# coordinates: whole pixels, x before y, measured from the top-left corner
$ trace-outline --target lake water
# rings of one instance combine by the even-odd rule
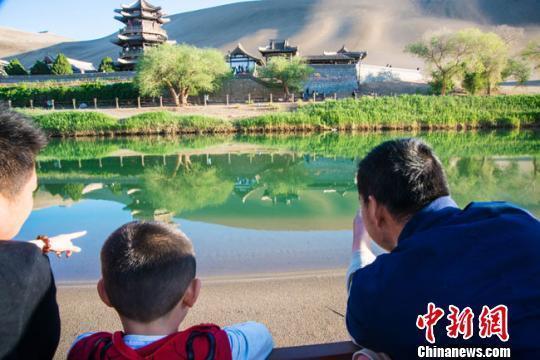
[[[40,185],[35,197],[35,209],[17,239],[32,239],[38,234],[50,235],[87,230],[89,235],[75,242],[84,250],[68,260],[51,257],[53,270],[58,281],[93,281],[99,277],[99,251],[108,234],[122,224],[136,219],[174,222],[193,240],[197,254],[199,275],[208,276],[346,268],[349,258],[352,220],[359,206],[354,177],[357,163],[372,147],[387,139],[406,136],[420,136],[434,147],[446,169],[454,198],[462,207],[473,201],[504,200],[515,203],[540,216],[540,179],[539,174],[540,132],[514,132],[478,133],[395,133],[352,135],[329,134],[297,136],[244,136],[82,140],[54,140],[38,159]]]

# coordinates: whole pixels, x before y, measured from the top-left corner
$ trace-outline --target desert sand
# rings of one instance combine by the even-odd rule
[[[188,316],[182,328],[203,323],[212,322],[222,326],[235,323],[253,320],[266,324],[272,333],[277,347],[292,346],[343,341],[348,340],[344,319],[341,315],[345,313],[346,305],[346,293],[344,281],[345,270],[326,270],[326,271],[271,274],[237,277],[209,278],[203,279],[203,286],[199,300]],[[59,284],[58,289],[58,302],[60,307],[62,323],[62,337],[55,359],[64,359],[71,344],[78,334],[90,331],[103,330],[121,330],[121,325],[115,313],[100,302],[94,284]]]
[[[395,67],[415,68],[423,65],[419,60],[402,52],[406,44],[417,39],[426,32],[443,28],[456,29],[473,26],[491,30],[503,24],[524,29],[525,36],[517,42],[522,43],[533,37],[540,35],[540,7],[537,0],[517,0],[510,2],[506,0],[385,0],[378,1],[362,0],[264,0],[249,2],[243,2],[170,16],[171,22],[165,26],[171,40],[202,46],[219,48],[225,53],[241,42],[248,51],[258,55],[257,47],[264,45],[272,38],[289,38],[292,44],[298,45],[302,55],[320,54],[324,51],[336,51],[345,43],[350,50],[368,50],[367,63],[377,65],[391,64]],[[105,56],[118,57],[119,48],[110,42],[116,35],[115,34],[91,41],[64,42],[36,51],[30,46],[18,56],[26,66],[46,54],[64,53],[68,56],[97,64]],[[9,38],[22,45],[31,39],[30,35],[14,35],[0,28],[0,47]],[[155,5],[159,5],[159,0],[154,0]],[[116,5],[111,2],[111,10]],[[0,57],[8,54],[0,52]]]
[[[30,33],[0,26],[0,57],[6,57],[38,49],[46,48],[59,43],[71,41],[71,40],[65,37],[50,33]]]

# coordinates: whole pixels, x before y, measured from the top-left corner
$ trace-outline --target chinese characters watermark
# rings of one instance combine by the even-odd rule
[[[503,342],[507,342],[510,337],[508,327],[508,308],[504,305],[500,305],[493,308],[487,306],[483,306],[482,311],[478,319],[479,336],[484,339],[496,336]],[[469,306],[462,310],[453,305],[450,305],[447,317],[449,324],[446,328],[447,336],[456,339],[461,336],[464,340],[472,339],[474,332],[474,312]],[[443,318],[446,313],[444,309],[438,307],[433,303],[429,303],[427,309],[427,314],[417,316],[416,325],[418,329],[425,330],[425,337],[428,342],[432,344],[436,342],[434,329],[438,322]]]

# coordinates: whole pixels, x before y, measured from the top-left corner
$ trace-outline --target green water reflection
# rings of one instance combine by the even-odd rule
[[[99,252],[104,239],[122,223],[136,219],[151,219],[176,223],[194,240],[200,273],[206,275],[339,268],[344,268],[349,258],[352,219],[358,207],[354,176],[358,161],[374,146],[390,138],[417,135],[433,145],[446,169],[454,198],[462,207],[472,201],[504,200],[514,202],[538,216],[540,212],[539,170],[540,134],[532,132],[504,132],[468,133],[433,133],[411,134],[396,133],[351,135],[261,136],[199,137],[53,141],[38,160],[39,188],[35,196],[35,210],[19,235],[20,239],[29,239],[38,234],[55,234],[88,229],[88,235],[78,242],[84,251],[68,261],[51,260],[55,276],[61,281],[79,281],[96,280],[99,276]]]
[[[507,132],[469,133],[446,133],[346,135],[333,134],[297,136],[148,138],[140,139],[65,140],[52,142],[39,159],[40,190],[37,195],[37,207],[73,202],[88,199],[110,200],[124,204],[135,218],[169,220],[176,216],[248,228],[315,229],[347,229],[350,223],[350,217],[357,205],[354,178],[356,162],[374,146],[389,138],[415,135],[421,137],[434,146],[446,169],[453,195],[461,206],[473,201],[507,200],[521,205],[537,215],[540,211],[540,196],[538,174],[538,157],[540,153],[540,134],[532,132]]]

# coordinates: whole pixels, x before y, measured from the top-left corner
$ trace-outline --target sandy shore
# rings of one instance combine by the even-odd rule
[[[203,288],[198,302],[182,326],[189,326],[205,322],[212,322],[223,326],[238,322],[253,320],[265,323],[272,333],[278,347],[341,341],[348,339],[343,318],[338,314],[344,314],[346,306],[346,293],[344,283],[345,270],[330,270],[325,271],[262,275],[246,277],[208,278],[203,279]],[[62,335],[56,358],[65,359],[66,353],[71,343],[78,334],[89,331],[122,329],[115,313],[100,302],[94,284],[58,284],[58,302],[60,307],[62,322]]]
[[[89,109],[86,111],[98,111],[120,119],[130,117],[142,113],[160,111],[165,110],[174,112],[180,115],[200,115],[220,118],[226,120],[232,120],[253,117],[282,111],[285,112],[296,108],[296,104],[290,103],[277,103],[271,104],[265,103],[263,104],[248,104],[214,105],[203,106],[199,105],[192,105],[178,108],[170,107],[161,108],[152,107],[139,109],[135,108],[107,109]]]

